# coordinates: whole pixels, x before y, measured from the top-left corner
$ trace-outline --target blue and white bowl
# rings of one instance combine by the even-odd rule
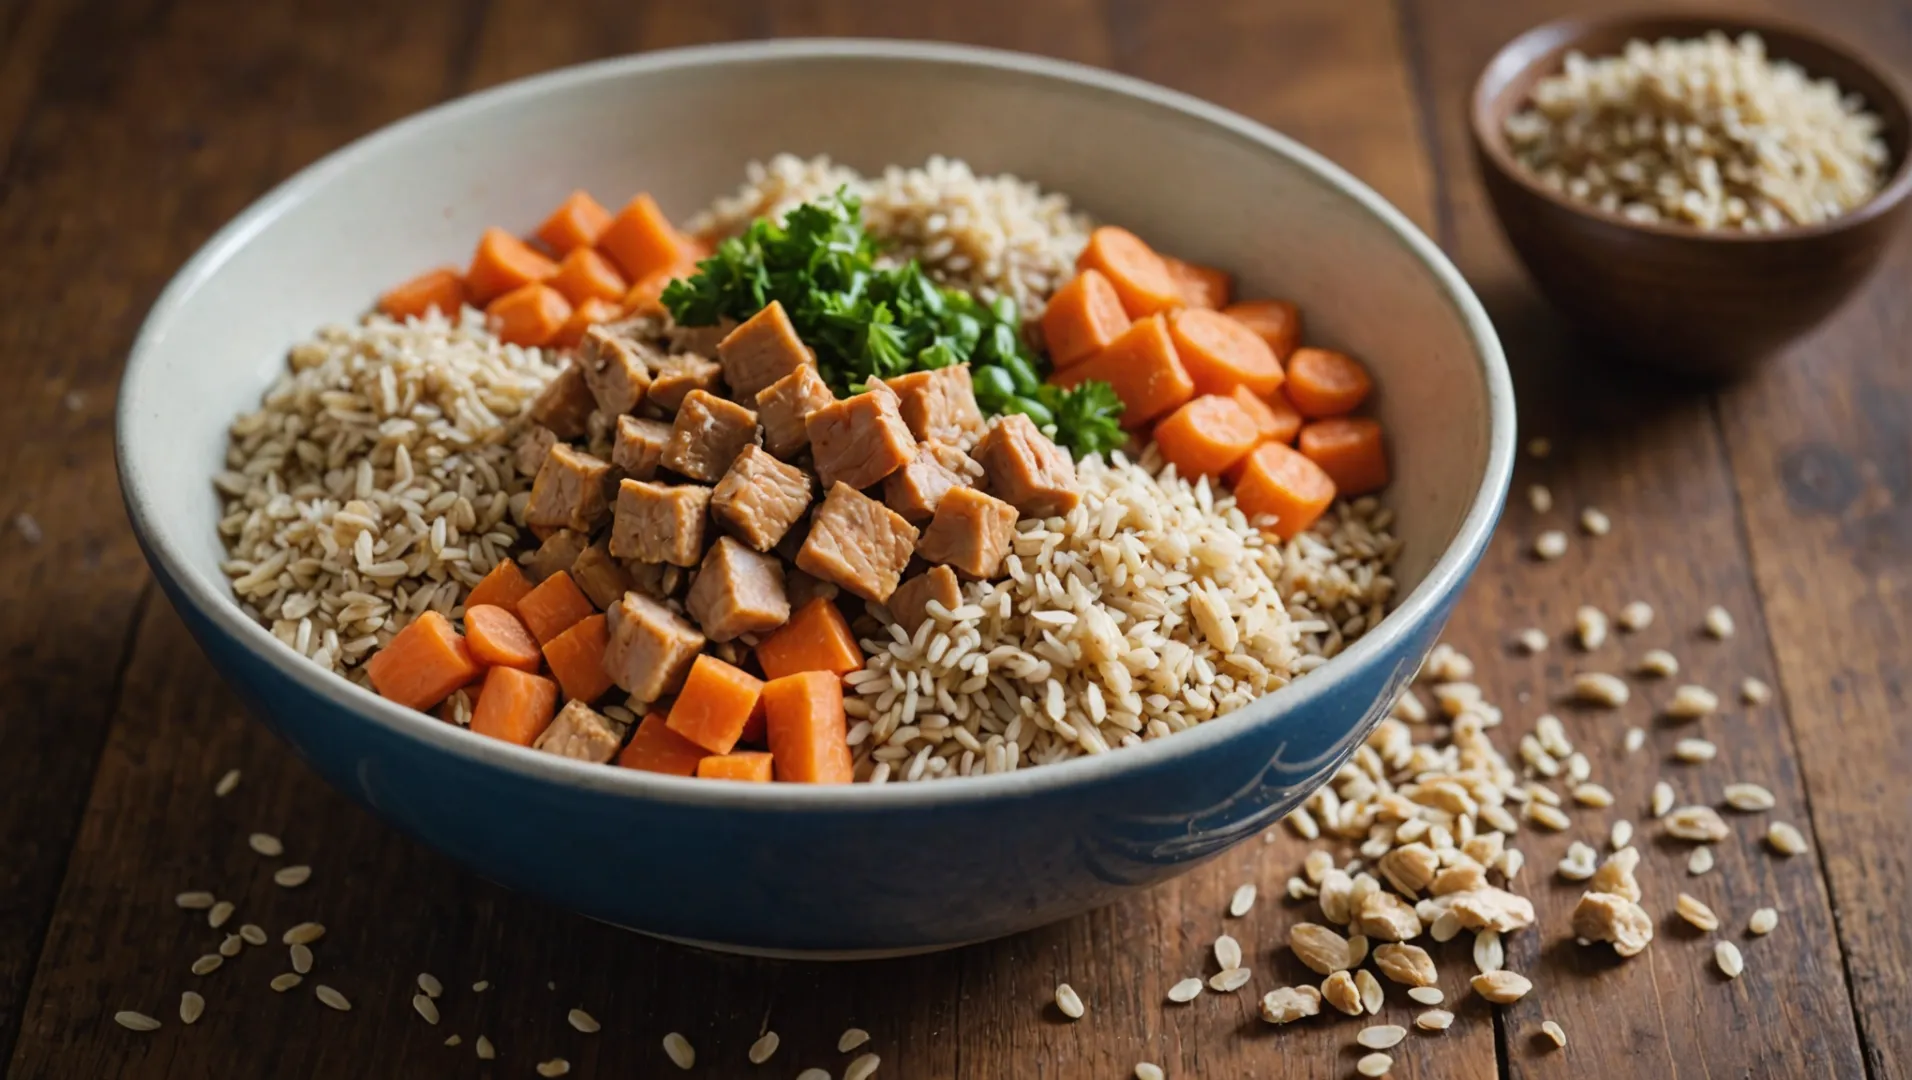
[[[1379,719],[1430,648],[1490,537],[1514,459],[1514,403],[1502,353],[1480,303],[1436,247],[1375,193],[1311,151],[1239,115],[1133,79],[1061,62],[987,50],[909,43],[821,40],[742,44],[661,52],[558,71],[459,100],[370,135],[300,173],[241,214],[183,268],[154,307],[132,352],[119,402],[118,451],[124,495],[138,536],[160,582],[212,660],[252,709],[322,775],[396,827],[492,880],[616,925],[721,948],[776,954],[859,956],[934,950],[1062,920],[1186,871],[1274,823],[1329,777]],[[869,172],[942,154],[1034,180],[1184,256],[1235,270],[1246,295],[1280,295],[1303,306],[1310,340],[1345,348],[1368,362],[1381,389],[1374,406],[1389,430],[1396,477],[1386,496],[1402,540],[1397,608],[1381,625],[1317,671],[1239,712],[1144,746],[1008,774],[930,784],[833,787],[717,784],[584,764],[503,744],[391,704],[302,660],[239,610],[221,573],[214,486],[232,416],[255,406],[295,341],[364,310],[379,290],[428,266],[463,260],[486,224],[528,228],[575,186],[610,196],[647,189],[680,219],[738,183],[744,163],[783,152],[825,154]]]

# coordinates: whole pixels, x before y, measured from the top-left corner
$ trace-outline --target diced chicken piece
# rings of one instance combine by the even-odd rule
[[[550,429],[534,424],[521,437],[515,448],[515,465],[520,476],[535,477],[540,469],[551,447],[557,443],[557,437]]]
[[[765,633],[783,625],[790,615],[781,562],[773,556],[763,555],[729,537],[720,537],[706,556],[685,600],[686,608],[708,638],[718,642],[732,641],[745,633]]]
[[[953,489],[943,498],[916,550],[925,560],[950,566],[968,578],[986,580],[996,576],[1014,538],[1018,512],[1013,505],[974,489],[965,487]]]
[[[1082,497],[1071,455],[1042,434],[1028,417],[1020,414],[1006,414],[997,419],[976,445],[971,455],[985,468],[991,492],[1016,507],[1025,516],[1037,518],[1064,515],[1074,509]]]
[[[963,364],[936,369],[911,372],[885,381],[899,397],[899,411],[908,428],[919,441],[938,441],[966,450],[984,430],[984,419],[975,399],[969,366]]]
[[[607,487],[611,480],[609,463],[560,443],[553,446],[534,481],[525,513],[527,525],[562,527],[590,533],[609,512]]]
[[[813,516],[810,531],[795,560],[799,568],[823,580],[830,581],[867,600],[882,603],[894,592],[901,574],[911,558],[918,534],[915,527],[879,502],[838,481]]]
[[[708,357],[716,354],[720,342],[734,330],[738,323],[726,316],[713,325],[692,327],[673,324],[664,332],[671,354],[695,354],[701,357]]]
[[[666,563],[685,567],[696,566],[703,552],[706,514],[712,490],[699,485],[665,485],[627,479],[621,480],[609,548],[613,556],[649,563]]]
[[[817,596],[833,600],[840,591],[836,585],[819,579],[797,567],[791,566],[786,569],[786,593],[793,610],[800,608]]]
[[[627,477],[640,480],[649,480],[654,478],[671,434],[671,425],[664,422],[627,415],[618,417],[616,437],[611,457],[612,464]]]
[[[812,486],[808,474],[775,458],[759,446],[747,446],[712,492],[711,512],[717,523],[758,551],[769,552],[804,514],[811,502]]]
[[[831,403],[807,415],[806,426],[814,457],[817,475],[825,487],[841,482],[855,489],[870,487],[910,461],[916,453],[916,441],[900,417],[897,396],[879,381],[864,393]]]
[[[578,558],[589,545],[589,537],[583,533],[567,529],[556,529],[543,539],[540,546],[524,564],[528,578],[539,583],[556,572],[570,570]]]
[[[608,639],[604,660],[606,675],[639,702],[650,703],[680,688],[696,656],[705,647],[706,639],[695,626],[661,602],[639,592],[629,592],[608,610],[606,626]]]
[[[533,749],[572,759],[602,764],[610,761],[620,749],[622,735],[617,726],[582,701],[573,699],[569,701],[533,743]]]
[[[630,412],[644,399],[651,381],[649,362],[645,349],[636,341],[621,337],[602,324],[589,327],[582,338],[578,352],[578,363],[601,412],[614,416]]]
[[[809,414],[833,403],[836,397],[812,365],[805,365],[760,391],[755,399],[764,433],[764,446],[776,457],[788,459],[809,445],[810,438],[805,422]]]
[[[585,435],[589,415],[597,405],[578,364],[572,363],[565,366],[540,393],[529,407],[529,414],[535,422],[552,431],[559,440],[575,439]]]
[[[899,585],[886,605],[895,622],[907,633],[913,635],[924,620],[929,617],[927,606],[930,600],[937,600],[947,609],[953,610],[961,604],[961,589],[957,576],[947,565],[936,565]]]
[[[738,326],[718,344],[717,351],[727,384],[738,400],[753,401],[759,392],[804,366],[815,366],[814,357],[798,336],[780,302],[772,301],[769,305]]]
[[[966,454],[952,446],[940,442],[928,441],[919,444],[914,459],[882,481],[886,505],[916,524],[929,520],[946,492],[954,487],[971,485],[982,471]]]
[[[606,609],[634,586],[632,578],[623,565],[610,554],[607,539],[601,539],[584,549],[574,560],[569,569],[572,580],[593,604],[600,610]]]
[[[663,466],[693,479],[713,483],[724,475],[744,448],[758,443],[757,417],[755,411],[701,390],[693,390],[685,398],[675,417],[671,436],[662,455]]]
[[[665,357],[653,372],[647,399],[667,412],[675,412],[692,390],[701,390],[714,394],[721,392],[721,366],[699,354],[680,354]]]

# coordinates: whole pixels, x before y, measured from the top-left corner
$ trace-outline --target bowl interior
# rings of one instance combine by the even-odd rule
[[[121,401],[120,458],[130,506],[149,544],[189,600],[250,646],[302,664],[236,610],[220,570],[219,506],[208,476],[222,464],[227,426],[282,371],[287,348],[322,325],[355,319],[381,289],[433,265],[463,263],[485,225],[528,231],[573,188],[586,188],[608,203],[648,190],[679,220],[740,184],[745,163],[785,151],[828,155],[869,172],[942,154],[968,160],[980,173],[1013,172],[1071,196],[1089,213],[1128,226],[1170,252],[1236,271],[1243,294],[1291,297],[1304,309],[1309,340],[1347,349],[1373,366],[1380,390],[1373,405],[1390,432],[1396,480],[1387,495],[1406,543],[1397,569],[1401,598],[1430,575],[1470,517],[1482,532],[1497,509],[1511,453],[1511,403],[1497,346],[1478,306],[1432,247],[1377,198],[1298,146],[1272,152],[1261,129],[1210,107],[1118,77],[986,51],[888,43],[810,42],[685,50],[569,69],[454,103],[381,132],[312,167],[243,215],[196,257],[157,305],[131,359]],[[399,711],[352,687],[361,709]],[[1450,558],[1436,577],[1465,570]]]
[[[1881,213],[1912,189],[1912,122],[1904,87],[1849,49],[1805,27],[1739,15],[1693,12],[1563,19],[1534,28],[1503,47],[1484,70],[1475,88],[1470,115],[1474,136],[1497,168],[1529,189],[1562,206],[1643,232],[1738,242],[1846,228]],[[1846,93],[1858,93],[1878,118],[1889,156],[1880,192],[1867,204],[1826,224],[1768,234],[1747,234],[1734,231],[1710,232],[1681,224],[1633,222],[1579,203],[1540,184],[1514,159],[1507,146],[1503,126],[1507,118],[1527,104],[1537,83],[1562,71],[1567,53],[1577,51],[1593,59],[1618,54],[1629,41],[1700,37],[1716,30],[1734,37],[1746,31],[1760,34],[1770,57],[1795,63],[1813,78],[1831,77]]]

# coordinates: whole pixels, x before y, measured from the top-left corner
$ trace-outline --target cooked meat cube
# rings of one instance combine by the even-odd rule
[[[998,418],[976,445],[971,455],[985,468],[991,492],[1016,507],[1023,515],[1036,518],[1063,515],[1074,509],[1081,497],[1073,461],[1069,454],[1043,435],[1028,417],[1020,414],[1007,414]]]
[[[912,522],[928,521],[946,492],[956,486],[970,486],[981,470],[966,454],[952,446],[929,440],[919,444],[916,455],[909,463],[883,480],[884,499],[888,506]]]
[[[701,355],[688,353],[666,357],[653,372],[647,399],[668,412],[675,412],[689,393],[695,389],[717,394],[720,386],[721,366]]]
[[[960,448],[971,446],[984,429],[984,419],[975,399],[969,367],[965,364],[913,372],[885,381],[899,397],[899,412],[913,435],[920,441],[938,441]]]
[[[916,453],[916,441],[899,415],[897,395],[878,381],[869,391],[822,407],[806,416],[806,427],[814,455],[817,475],[825,487],[841,482],[857,490],[871,486],[909,462]]]
[[[615,683],[640,702],[652,702],[679,689],[695,658],[707,642],[696,627],[661,602],[639,592],[629,592],[606,612],[608,641],[604,659],[605,670]]]
[[[620,482],[609,551],[614,556],[650,563],[667,563],[685,567],[696,566],[703,552],[706,513],[712,490],[699,485],[665,485],[627,479]]]
[[[665,332],[670,352],[674,354],[696,354],[702,358],[716,354],[719,344],[738,324],[733,320],[725,316],[714,325],[690,327],[672,324]]]
[[[665,422],[626,415],[618,418],[616,438],[611,457],[612,464],[630,479],[649,480],[655,476],[671,433],[671,426]]]
[[[821,580],[797,567],[791,566],[786,569],[786,593],[793,610],[800,608],[818,595],[828,599],[834,599],[839,590],[836,585]]]
[[[524,518],[529,525],[563,527],[590,533],[608,512],[607,486],[610,482],[610,463],[560,443],[553,446],[534,481]]]
[[[623,736],[615,724],[582,701],[573,699],[569,701],[533,743],[534,749],[559,756],[601,764],[609,762],[619,751]]]
[[[711,498],[711,513],[718,523],[757,551],[770,551],[809,508],[812,492],[810,477],[800,469],[777,460],[761,447],[747,445],[715,488]]]
[[[636,341],[620,337],[602,325],[593,325],[586,330],[578,351],[578,364],[600,411],[612,416],[628,413],[643,400],[651,382],[647,359]]]
[[[758,444],[756,413],[735,403],[700,390],[694,390],[686,397],[673,422],[671,438],[667,443],[662,458],[665,467],[697,480],[713,483],[722,477],[745,447]]]
[[[716,347],[726,382],[738,400],[752,401],[759,392],[802,367],[815,365],[813,354],[798,337],[781,303],[774,301],[730,332]]]
[[[948,566],[936,565],[899,585],[886,606],[895,622],[907,633],[913,635],[928,615],[927,605],[930,600],[937,600],[947,609],[955,609],[961,602],[960,584],[955,573]]]
[[[808,445],[810,439],[805,422],[809,414],[834,402],[836,397],[812,365],[805,365],[760,391],[755,399],[764,433],[764,446],[775,456],[788,459]]]
[[[686,608],[709,639],[719,642],[730,641],[746,633],[764,633],[783,625],[791,615],[780,560],[759,553],[729,537],[720,537],[707,554],[686,598]]]
[[[799,568],[823,580],[830,581],[867,600],[884,603],[893,592],[913,552],[918,533],[915,527],[880,503],[839,480],[814,514],[809,534],[795,560]]]
[[[551,447],[558,441],[557,436],[547,428],[533,424],[521,437],[515,449],[515,465],[519,474],[528,477],[535,477]]]
[[[524,564],[528,577],[535,582],[541,582],[554,573],[570,570],[578,558],[589,545],[588,535],[568,529],[557,529],[544,538],[540,546]]]
[[[579,553],[569,568],[571,579],[599,610],[605,610],[633,586],[633,581],[625,567],[612,556],[608,549],[608,540],[600,539]]]
[[[529,408],[529,414],[534,421],[552,431],[560,441],[585,436],[588,417],[597,404],[578,365],[574,363],[565,366],[533,401]]]
[[[970,487],[951,489],[941,501],[928,528],[924,532],[917,550],[927,560],[949,566],[967,577],[986,580],[996,575],[1013,539],[1018,515],[1016,508],[1008,503]]]

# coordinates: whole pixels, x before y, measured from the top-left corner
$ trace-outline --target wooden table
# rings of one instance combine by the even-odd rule
[[[1468,158],[1462,104],[1473,74],[1502,40],[1567,5],[1556,0],[1209,0],[981,0],[924,6],[879,0],[497,1],[271,5],[218,0],[23,1],[0,12],[0,296],[0,514],[37,520],[0,543],[0,1059],[15,1077],[531,1076],[534,1062],[564,1055],[582,1076],[670,1076],[658,1039],[677,1029],[701,1049],[700,1075],[793,1075],[801,1065],[844,1066],[834,1041],[852,1023],[871,1030],[885,1077],[1123,1077],[1144,1058],[1180,1077],[1352,1075],[1356,1021],[1325,1019],[1276,1031],[1257,1020],[1249,993],[1166,1007],[1165,986],[1203,967],[1209,942],[1226,927],[1283,981],[1302,975],[1278,944],[1298,910],[1276,899],[1304,846],[1254,843],[1187,877],[1100,912],[1010,940],[911,961],[842,966],[740,960],[659,944],[506,894],[394,834],[323,786],[237,708],[153,586],[119,510],[109,432],[120,359],[164,280],[222,222],[297,167],[386,122],[463,92],[574,61],[696,42],[809,34],[915,35],[1030,50],[1113,68],[1201,95],[1293,134],[1352,169],[1438,238],[1483,295],[1515,364],[1524,432],[1553,437],[1550,459],[1523,459],[1505,525],[1452,630],[1519,731],[1580,661],[1563,645],[1530,659],[1507,647],[1514,629],[1537,624],[1561,637],[1577,605],[1652,600],[1660,620],[1608,650],[1608,667],[1652,644],[1676,650],[1690,679],[1724,691],[1753,674],[1776,687],[1774,703],[1708,719],[1722,759],[1704,768],[1665,764],[1675,731],[1653,724],[1649,749],[1623,758],[1616,719],[1566,714],[1619,803],[1572,832],[1594,840],[1615,815],[1645,822],[1648,787],[1666,773],[1688,799],[1714,799],[1728,779],[1763,781],[1813,845],[1806,857],[1772,858],[1746,818],[1710,876],[1687,878],[1683,851],[1641,833],[1656,943],[1630,963],[1572,945],[1565,917],[1579,889],[1549,876],[1569,836],[1523,836],[1542,927],[1511,938],[1509,966],[1535,975],[1539,991],[1497,1014],[1464,992],[1465,953],[1441,954],[1459,1020],[1445,1037],[1413,1036],[1397,1053],[1396,1077],[1912,1077],[1912,812],[1907,650],[1912,641],[1912,238],[1903,239],[1865,293],[1818,334],[1747,382],[1706,396],[1639,379],[1567,334],[1526,283],[1496,232]],[[356,1002],[346,1015],[264,985],[285,964],[279,945],[202,979],[186,970],[218,937],[170,899],[182,888],[215,889],[275,931],[307,917],[328,924],[319,970]],[[1912,24],[1890,0],[1790,0],[1789,6],[1901,71],[1912,70]],[[1670,915],[1680,888],[1714,904],[1746,951],[1747,975],[1728,983],[1709,966],[1710,943]],[[1544,565],[1525,555],[1534,534],[1592,504],[1612,516],[1614,531]],[[317,874],[302,890],[275,888],[244,844],[251,830],[276,832]],[[444,1023],[428,1028],[408,1006],[416,971],[445,979]],[[766,1023],[784,1040],[772,1067],[752,1072],[742,1054]],[[1707,643],[1695,627],[1714,602],[1737,616],[1737,636]],[[1067,1024],[1047,1002],[1060,979],[1081,991],[1089,1016]],[[1245,920],[1223,920],[1229,894],[1250,880],[1267,896]],[[1782,911],[1779,931],[1752,941],[1737,930],[1760,903]],[[135,1007],[168,1020],[161,1032],[134,1035],[109,1019]],[[174,1018],[180,990],[206,994],[206,1017],[189,1030]],[[565,1025],[569,1006],[587,1006],[606,1026],[590,1037]],[[1544,480],[1558,507],[1538,516],[1517,493]],[[1543,1018],[1560,1020],[1572,1041],[1557,1051],[1537,1034]],[[1647,724],[1661,687],[1637,695],[1627,722]],[[214,779],[241,766],[239,790],[215,800]],[[472,1055],[481,1032],[499,1046],[493,1064]],[[1396,992],[1388,1019],[1412,1015]]]

